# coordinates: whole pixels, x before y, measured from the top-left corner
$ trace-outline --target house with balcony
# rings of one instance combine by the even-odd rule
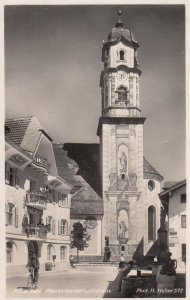
[[[61,269],[69,266],[70,238],[70,217],[71,197],[70,192],[73,187],[64,177],[60,175],[56,162],[52,143],[53,141],[46,132],[36,117],[24,117],[26,118],[10,119],[6,120],[5,129],[5,172],[6,194],[5,208],[6,220],[6,251],[7,275],[12,275],[27,272],[25,267],[34,252],[39,258],[40,266],[40,270],[45,270],[48,264],[57,269]]]
[[[178,182],[165,182],[163,187],[163,191],[158,195],[161,201],[166,213],[168,217],[168,242],[169,250],[172,254],[172,259],[177,259],[177,266],[178,270],[185,270],[186,260],[186,217],[187,213],[186,206],[186,180]]]

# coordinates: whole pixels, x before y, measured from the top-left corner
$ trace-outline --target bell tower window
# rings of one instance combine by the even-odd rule
[[[117,91],[118,95],[118,101],[121,102],[127,102],[127,95],[128,93],[127,88],[123,87],[125,86],[120,86]]]
[[[119,53],[119,57],[121,61],[122,60],[123,62],[124,58],[124,51],[122,49]]]
[[[125,179],[125,174],[123,172],[121,175],[121,179]]]

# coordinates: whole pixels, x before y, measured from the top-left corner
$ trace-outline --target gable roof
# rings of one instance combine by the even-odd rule
[[[165,189],[163,190],[168,189],[174,185],[178,183],[178,181],[167,181],[163,184],[165,185],[161,188]]]
[[[76,188],[77,186],[78,190],[75,193],[72,198],[71,205],[71,215],[84,214],[103,215],[103,203],[102,199],[84,179],[79,175],[75,175],[73,179],[72,185]]]
[[[31,117],[27,117],[8,119],[5,122],[5,126],[10,129],[6,131],[6,140],[8,140],[12,142],[32,155],[35,150],[41,133],[48,139],[51,141],[53,140],[48,136],[43,127],[37,118],[33,116],[29,116]]]
[[[163,176],[159,174],[157,170],[147,161],[145,157],[143,157],[143,175],[144,179],[155,179],[159,181],[162,181],[163,180]]]
[[[159,197],[161,198],[166,196],[170,193],[177,190],[183,186],[186,185],[186,179],[178,182],[176,182],[168,188],[163,191],[160,193],[159,192]]]
[[[71,217],[75,218],[78,215],[101,215],[101,217],[104,213],[103,206],[103,202],[101,201],[84,201],[72,200],[71,211]]]
[[[31,121],[32,117],[31,115],[30,117],[26,117],[13,119],[7,119],[5,122],[5,126],[10,129],[6,132],[5,138],[16,145],[16,146],[20,146],[26,133],[26,131]]]

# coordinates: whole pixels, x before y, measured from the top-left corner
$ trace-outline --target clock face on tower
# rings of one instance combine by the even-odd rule
[[[122,81],[123,80],[125,80],[127,76],[126,72],[122,71],[118,71],[117,76],[118,79]]]

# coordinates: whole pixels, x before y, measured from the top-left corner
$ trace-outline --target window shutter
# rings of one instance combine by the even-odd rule
[[[70,235],[71,234],[70,229],[71,231],[70,226],[68,226],[67,229],[67,234]],[[68,225],[68,224],[67,223],[67,225]]]
[[[52,234],[55,235],[55,220],[53,218],[52,223]]]
[[[17,173],[17,169],[14,169],[14,185],[16,188],[16,181]]]
[[[18,171],[16,168],[15,173],[15,184],[16,188],[19,188],[19,180]]]
[[[60,221],[58,219],[58,235],[60,235],[61,234]]]
[[[65,221],[65,235],[68,235],[68,223],[69,222]]]
[[[5,183],[8,184],[10,183],[10,176],[9,167],[7,163],[5,165]]]
[[[61,206],[61,202],[60,199],[61,201],[60,193],[58,193],[58,206]]]
[[[19,208],[15,207],[15,227],[18,227],[18,209]]]
[[[9,207],[8,203],[5,203],[5,207],[6,221],[6,225],[9,225]]]

